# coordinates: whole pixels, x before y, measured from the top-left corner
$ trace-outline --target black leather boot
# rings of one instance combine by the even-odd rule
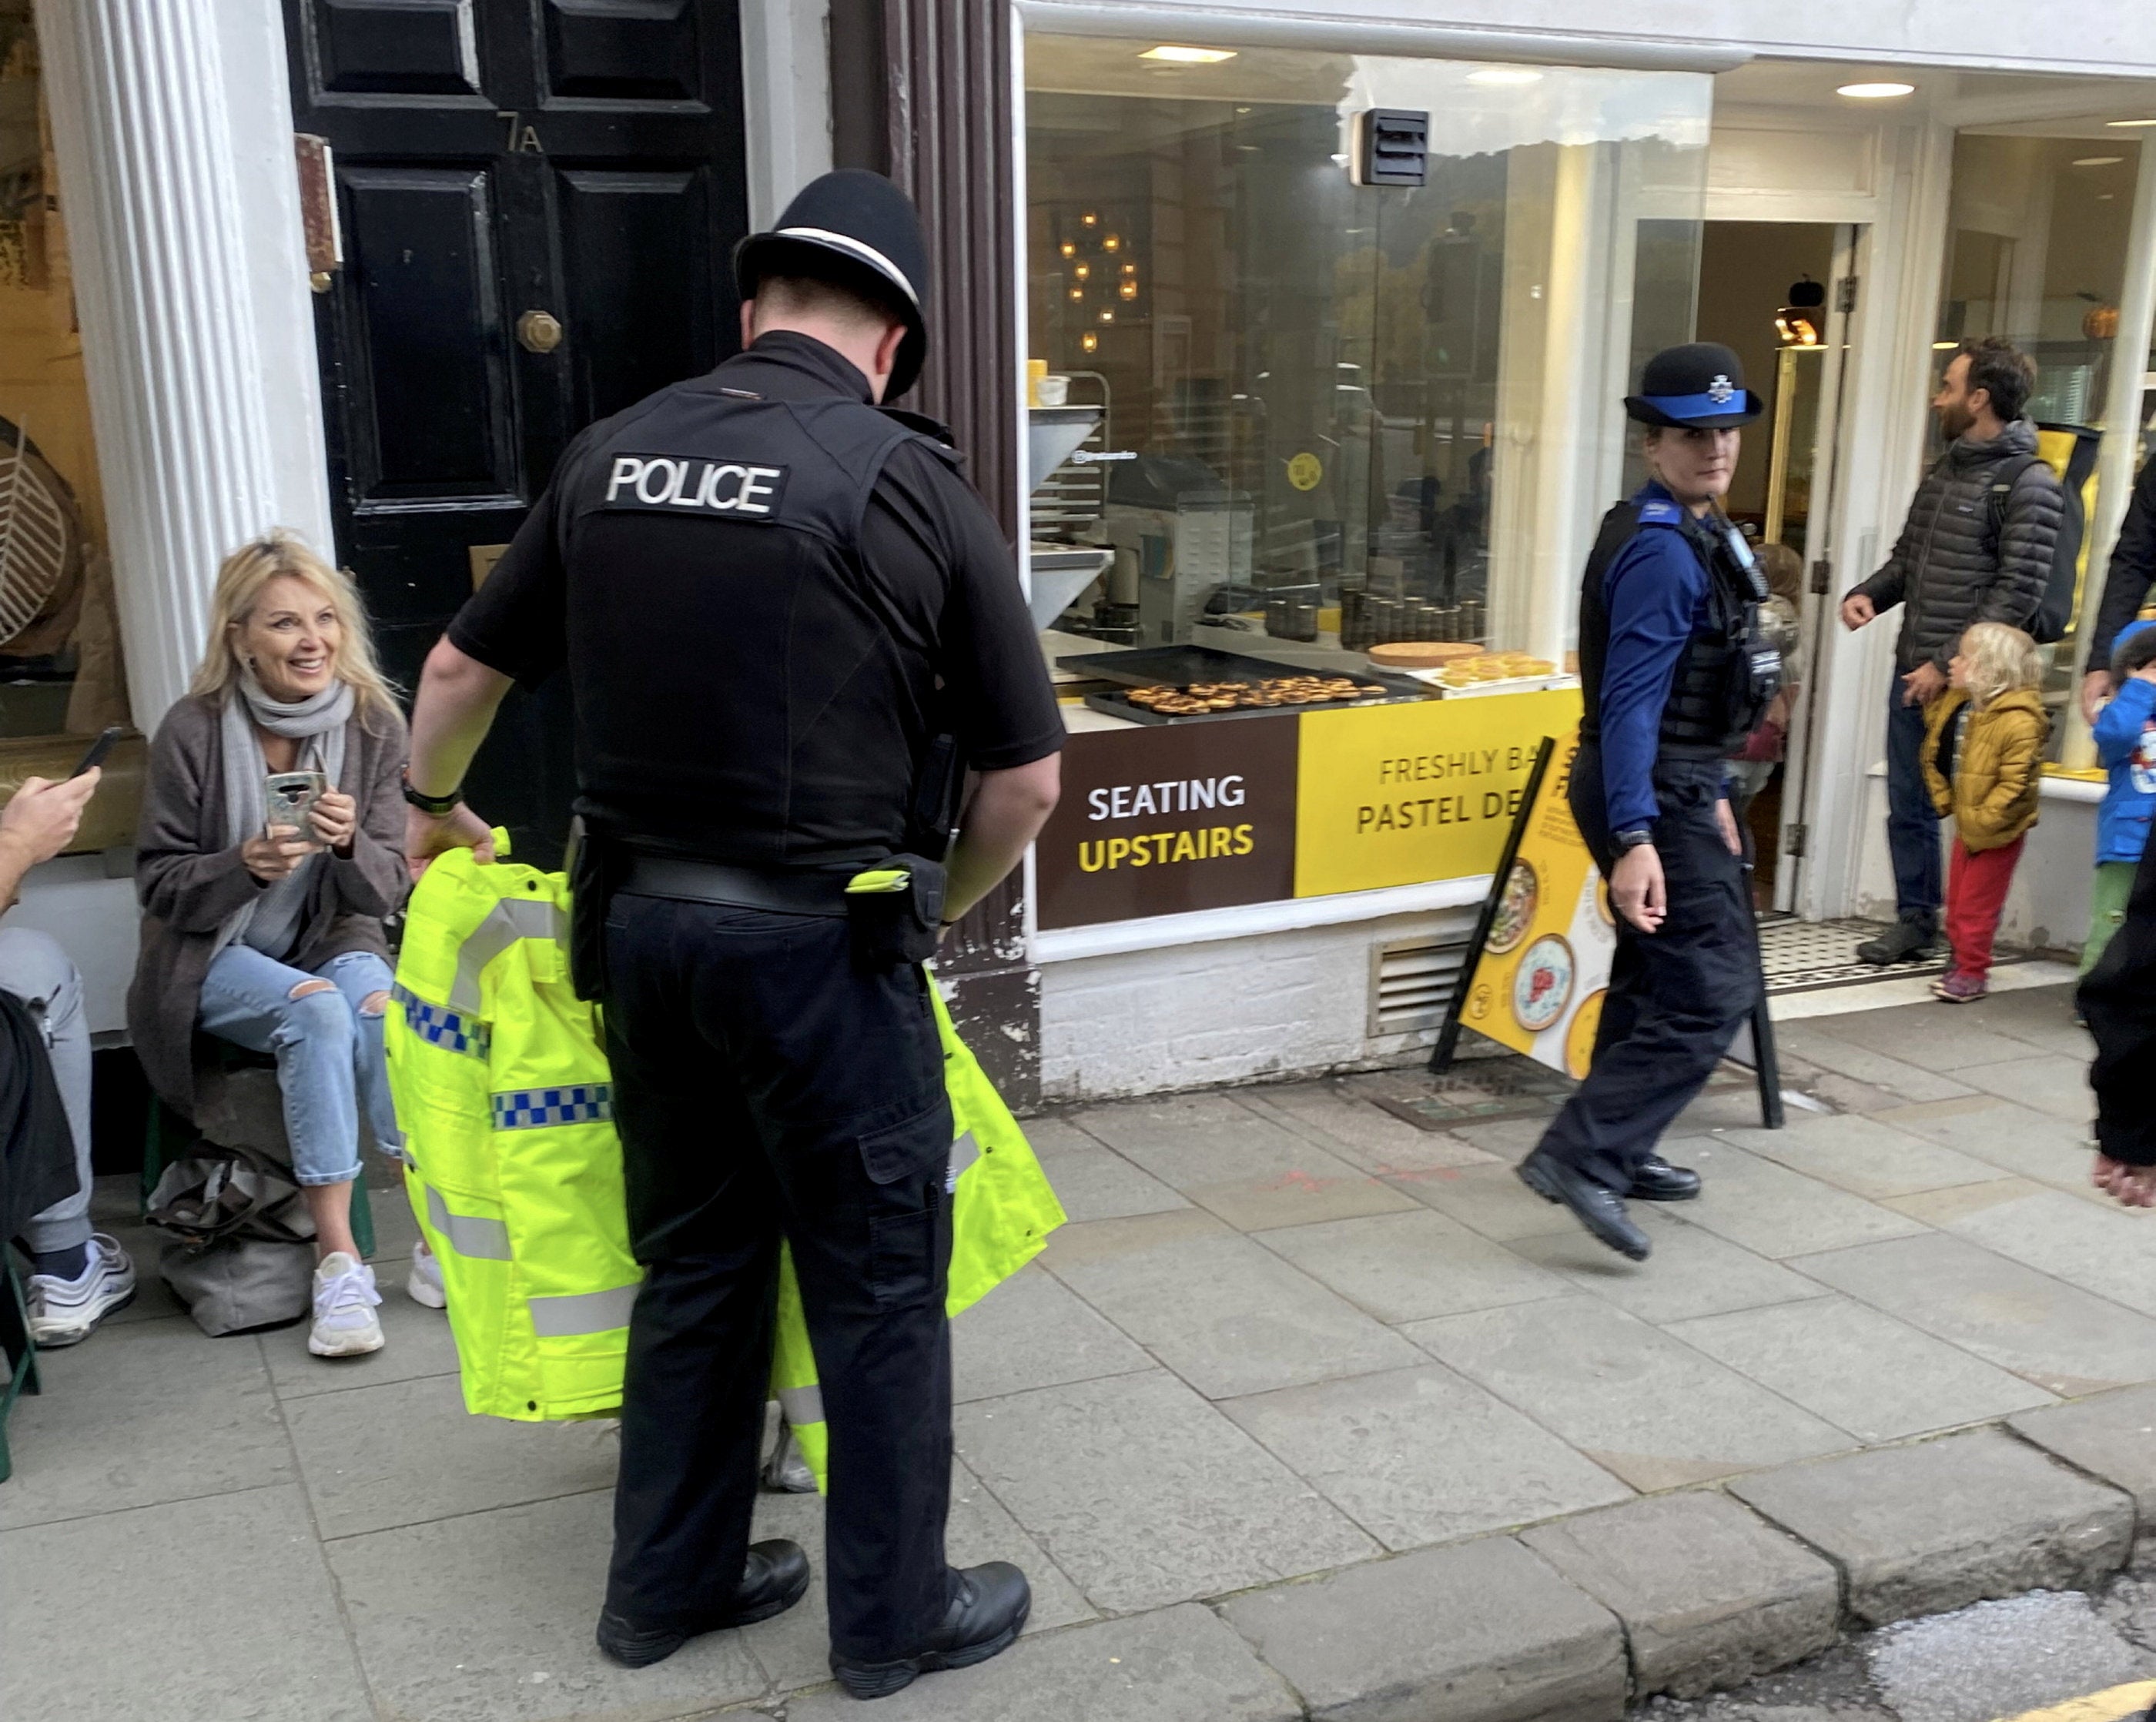
[[[1651,1241],[1628,1218],[1622,1199],[1600,1184],[1538,1148],[1516,1168],[1518,1177],[1532,1189],[1552,1202],[1566,1207],[1599,1241],[1634,1260],[1645,1261],[1651,1253]]]
[[[1929,919],[1902,919],[1878,937],[1858,945],[1855,955],[1866,964],[1883,966],[1899,962],[1918,960],[1932,954],[1939,941],[1936,924]]]
[[[1702,1182],[1695,1171],[1671,1165],[1657,1155],[1650,1155],[1634,1173],[1628,1195],[1632,1199],[1667,1202],[1690,1200],[1699,1196]]]
[[[798,1602],[808,1586],[811,1570],[805,1552],[790,1540],[772,1539],[750,1546],[742,1581],[728,1608],[663,1625],[642,1625],[608,1608],[602,1611],[596,1632],[597,1645],[604,1654],[624,1667],[641,1668],[663,1660],[681,1648],[690,1637],[724,1628],[742,1627],[775,1617]]]
[[[1030,1587],[1022,1571],[1009,1563],[995,1561],[955,1572],[954,1595],[942,1623],[919,1653],[880,1663],[855,1661],[832,1652],[829,1663],[839,1684],[850,1696],[864,1700],[899,1692],[922,1673],[969,1667],[993,1658],[1016,1640],[1030,1612]]]

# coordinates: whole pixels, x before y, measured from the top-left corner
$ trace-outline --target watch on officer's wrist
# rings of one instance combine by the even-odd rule
[[[1653,845],[1655,834],[1649,828],[1636,828],[1614,833],[1612,838],[1613,848],[1620,853],[1628,853],[1634,848]]]
[[[403,774],[402,794],[409,805],[432,817],[445,817],[454,811],[462,801],[461,787],[445,797],[429,796],[417,788],[412,782],[408,765]]]

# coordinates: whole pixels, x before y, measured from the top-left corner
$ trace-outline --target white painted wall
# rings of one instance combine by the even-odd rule
[[[1050,963],[1042,968],[1042,1094],[1047,1102],[1070,1102],[1163,1091],[1258,1078],[1306,1075],[1398,1062],[1434,1041],[1434,1031],[1373,1038],[1368,1033],[1373,946],[1399,942],[1463,940],[1471,931],[1476,910],[1466,908]]]
[[[752,231],[767,230],[800,187],[833,167],[829,69],[829,0],[742,0],[741,17],[748,212]]]

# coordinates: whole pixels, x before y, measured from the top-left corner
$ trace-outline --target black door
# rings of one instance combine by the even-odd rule
[[[295,125],[332,146],[345,263],[316,299],[339,558],[359,575],[388,673],[410,689],[428,651],[545,484],[565,442],[578,429],[668,382],[706,371],[739,345],[729,254],[746,227],[738,21],[735,0],[284,0]],[[470,778],[471,804],[516,835],[518,858],[557,865],[572,787],[566,679],[558,676],[534,698],[513,692]]]

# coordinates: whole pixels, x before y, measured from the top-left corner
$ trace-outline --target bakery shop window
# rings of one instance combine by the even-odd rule
[[[1574,587],[1598,517],[1624,483],[1623,380],[1642,355],[1691,333],[1712,80],[1697,74],[1510,66],[1231,46],[1160,54],[1154,41],[1029,35],[1026,45],[1028,342],[1033,605],[1050,654],[1193,645],[1280,661],[1321,679],[1368,674],[1372,646],[1418,643],[1548,661],[1566,651]],[[1302,700],[1316,689],[1255,686],[1248,697]]]

